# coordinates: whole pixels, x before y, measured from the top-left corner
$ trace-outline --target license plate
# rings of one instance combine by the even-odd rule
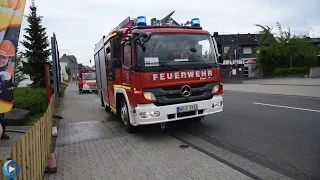
[[[195,105],[189,105],[185,106],[177,107],[177,112],[179,113],[193,111],[197,110],[198,108],[197,104],[193,104]]]

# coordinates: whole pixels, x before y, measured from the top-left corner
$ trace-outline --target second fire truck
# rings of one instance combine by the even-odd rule
[[[163,129],[166,122],[181,120],[192,118],[199,121],[205,116],[223,111],[223,97],[222,99],[223,88],[220,77],[219,69],[219,65],[223,60],[221,56],[221,49],[214,36],[211,36],[209,32],[201,28],[199,19],[195,18],[189,23],[182,25],[173,25],[173,20],[163,21],[154,21],[152,25],[147,25],[145,16],[141,16],[136,18],[127,18],[109,34],[105,36],[95,45],[94,52],[95,67],[97,76],[98,93],[101,100],[101,104],[107,112],[112,112],[122,118],[125,128],[129,132],[133,132],[136,126],[159,123]]]

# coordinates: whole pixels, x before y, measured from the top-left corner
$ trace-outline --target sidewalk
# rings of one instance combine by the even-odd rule
[[[79,95],[75,84],[70,84],[65,93],[62,115],[64,119],[60,120],[55,150],[57,159],[57,173],[50,175],[49,180],[86,180],[90,179],[99,180],[108,180],[133,179],[142,180],[165,179],[171,180],[206,179],[210,180],[219,179],[252,179],[245,175],[193,148],[179,148],[183,143],[159,130],[152,130],[139,132],[136,134],[130,134],[126,132],[119,121],[115,119],[113,115],[109,115],[100,106],[100,102],[96,94],[89,94]]]
[[[10,131],[5,133],[11,138],[8,140],[4,140],[0,139],[0,158],[5,158],[3,157],[9,158],[11,155],[11,146],[15,144],[24,134],[23,132],[29,131],[28,130],[32,127],[30,126],[7,126],[6,129],[6,131]],[[21,131],[19,132],[10,132],[12,130],[17,131]]]
[[[277,79],[262,79],[246,80],[241,84],[224,84],[224,90],[237,91],[249,92],[258,93],[276,94],[283,95],[293,95],[300,96],[313,97],[320,98],[320,78],[281,78]]]
[[[270,85],[281,85],[300,86],[320,86],[320,78],[274,78],[272,79],[257,79],[245,80],[244,79],[243,84],[253,84]]]

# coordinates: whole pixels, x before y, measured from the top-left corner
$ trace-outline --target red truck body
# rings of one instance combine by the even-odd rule
[[[112,112],[119,115],[124,123],[126,130],[132,132],[135,126],[159,123],[164,127],[164,123],[174,121],[192,118],[201,120],[205,116],[223,111],[223,101],[222,96],[223,90],[219,70],[219,64],[221,60],[215,39],[209,33],[198,26],[191,27],[181,26],[155,26],[139,25],[140,17],[133,19],[129,17],[116,28],[108,35],[103,37],[96,45],[94,50],[95,68],[97,72],[97,81],[98,93],[101,99],[101,104],[107,112]]]
[[[78,75],[81,79],[84,85],[83,86],[83,91],[85,92],[89,91],[90,92],[97,92],[97,87],[96,76],[96,72],[95,70],[87,69],[80,69]]]

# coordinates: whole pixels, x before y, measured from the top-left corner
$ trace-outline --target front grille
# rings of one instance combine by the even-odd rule
[[[157,88],[144,89],[143,91],[146,92],[152,92],[155,96],[157,100],[158,101],[154,104],[157,106],[161,106],[174,104],[191,102],[196,101],[211,99],[212,97],[212,88],[216,85],[218,84],[218,82],[216,83],[206,83],[192,84],[188,84],[191,88],[191,93],[189,97],[186,97],[182,96],[181,91],[182,86],[186,85],[184,83],[183,85],[169,86]]]

